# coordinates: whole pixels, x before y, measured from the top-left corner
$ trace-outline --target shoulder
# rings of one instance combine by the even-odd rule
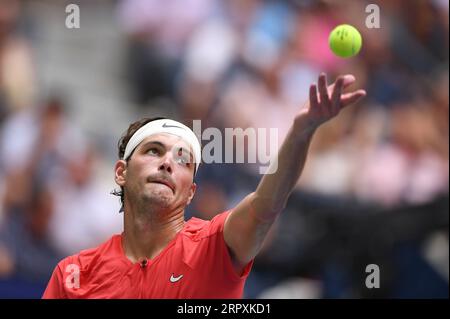
[[[106,275],[109,275],[116,265],[110,261],[115,258],[120,251],[119,250],[121,243],[121,235],[114,235],[108,240],[97,247],[81,251],[77,254],[67,257],[60,261],[54,270],[43,296],[44,299],[63,298],[86,298],[95,286],[95,281],[99,281],[99,277],[105,278]],[[109,265],[112,264],[111,269],[105,269],[104,265]],[[80,282],[83,282],[83,287],[80,286]]]
[[[112,255],[117,254],[119,246],[121,243],[121,235],[113,235],[112,237],[98,246],[94,248],[83,250],[76,254],[67,257],[62,260],[58,263],[58,267],[61,271],[65,272],[72,271],[72,267],[78,267],[81,269],[87,269],[92,263]]]
[[[231,211],[226,211],[221,213],[220,213],[215,216],[210,220],[204,220],[199,218],[193,217],[188,220],[182,232],[183,235],[190,237],[194,239],[201,239],[207,237],[212,236],[218,233],[222,233],[225,221]]]

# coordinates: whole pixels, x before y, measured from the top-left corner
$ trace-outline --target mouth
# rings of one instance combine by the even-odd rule
[[[174,185],[169,182],[165,180],[157,179],[159,180],[151,180],[150,183],[152,183],[164,185],[172,190],[173,193],[175,193],[175,189]]]

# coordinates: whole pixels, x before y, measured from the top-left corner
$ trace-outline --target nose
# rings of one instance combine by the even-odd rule
[[[158,169],[160,170],[167,171],[170,175],[173,171],[173,162],[171,158],[170,157],[170,152],[167,152],[163,158],[162,157],[162,161]]]

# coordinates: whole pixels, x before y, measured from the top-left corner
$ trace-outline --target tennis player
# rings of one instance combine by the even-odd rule
[[[270,228],[285,206],[288,198],[301,174],[311,139],[319,126],[335,117],[341,109],[360,100],[366,93],[363,89],[344,94],[344,89],[356,80],[352,75],[341,76],[331,85],[327,86],[325,74],[320,74],[317,85],[310,85],[308,102],[293,120],[290,130],[278,153],[277,169],[275,173],[264,175],[256,190],[248,195],[234,209],[218,214],[210,221],[192,218],[185,222],[184,210],[194,196],[196,189],[194,181],[201,159],[201,146],[193,131],[179,122],[168,119],[145,119],[132,124],[119,142],[119,159],[115,165],[115,182],[119,185],[124,215],[124,231],[95,248],[82,251],[61,261],[56,267],[42,298],[242,298],[244,285],[253,263]]]

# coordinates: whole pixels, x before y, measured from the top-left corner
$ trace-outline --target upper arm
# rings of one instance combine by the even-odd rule
[[[236,267],[240,269],[253,259],[255,258],[259,251],[270,228],[275,219],[267,220],[258,219],[257,213],[254,209],[255,193],[251,193],[234,208],[227,218],[224,225],[224,239],[232,255]]]

